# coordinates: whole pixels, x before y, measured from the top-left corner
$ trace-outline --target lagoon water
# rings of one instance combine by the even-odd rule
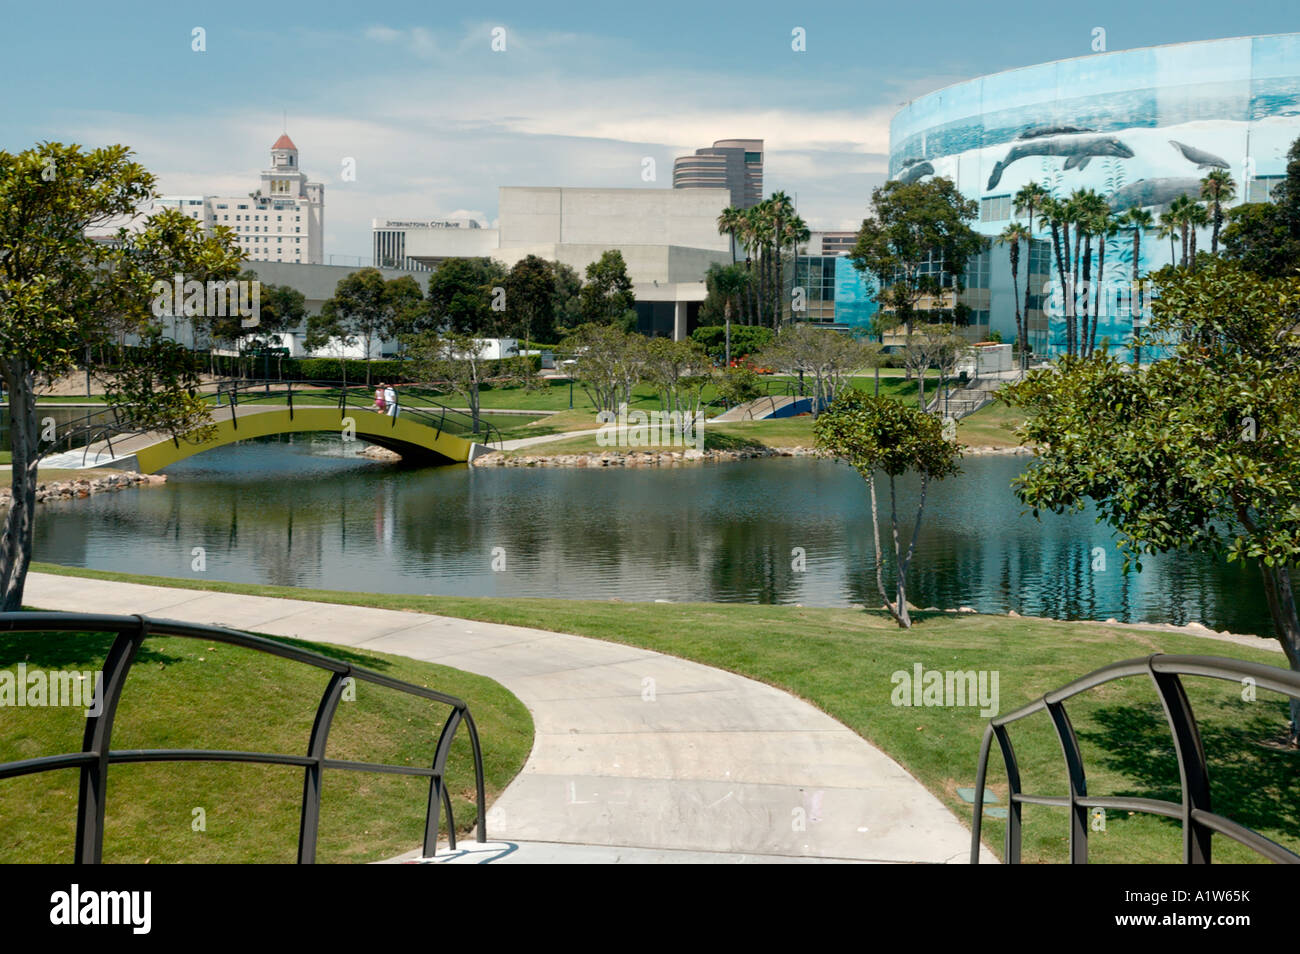
[[[863,481],[845,465],[809,459],[779,459],[647,469],[407,468],[360,459],[333,436],[302,435],[245,442],[205,453],[168,468],[169,483],[43,506],[36,522],[35,559],[78,566],[161,575],[391,593],[877,606],[869,505]],[[910,599],[917,605],[1076,619],[1203,623],[1221,631],[1269,633],[1270,627],[1258,573],[1206,555],[1179,553],[1145,558],[1141,572],[1125,572],[1110,531],[1089,513],[1035,518],[1016,500],[1008,485],[1029,461],[1023,457],[966,458],[963,475],[932,486],[910,581]],[[203,547],[206,570],[193,571],[194,547]],[[899,512],[913,499],[914,485],[906,482]],[[797,571],[795,548],[802,548],[806,569]],[[1101,547],[1105,569],[1093,569]]]

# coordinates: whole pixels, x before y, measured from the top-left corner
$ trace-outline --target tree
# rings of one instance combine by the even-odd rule
[[[853,466],[867,483],[871,505],[877,586],[886,607],[902,629],[911,628],[907,599],[907,578],[920,530],[930,482],[960,473],[958,445],[944,437],[941,419],[891,399],[868,395],[851,387],[838,395],[828,412],[813,423],[816,446]],[[892,603],[885,587],[875,479],[876,470],[883,471],[889,482],[893,562],[895,570],[894,597]],[[919,474],[921,490],[910,537],[905,549],[901,541],[896,486],[897,478],[910,471]]]
[[[1211,254],[1217,255],[1221,230],[1224,220],[1223,206],[1232,201],[1236,195],[1235,181],[1227,170],[1215,168],[1201,182],[1200,196],[1207,204],[1211,214],[1212,230],[1212,239]]]
[[[1007,402],[1028,412],[1021,436],[1039,446],[1037,461],[1016,483],[1016,492],[1036,513],[1074,511],[1091,499],[1102,518],[1116,530],[1127,564],[1149,553],[1185,549],[1206,551],[1259,566],[1275,632],[1293,670],[1300,671],[1300,625],[1292,576],[1300,551],[1300,448],[1294,437],[1300,430],[1300,335],[1297,331],[1300,276],[1265,279],[1226,259],[1209,257],[1196,272],[1170,266],[1155,272],[1152,329],[1171,341],[1172,355],[1135,370],[1103,354],[1061,363],[1050,372],[1038,372],[1003,393]],[[1300,739],[1300,707],[1291,703],[1291,740]]]
[[[1144,232],[1152,230],[1155,224],[1154,217],[1150,210],[1138,207],[1130,207],[1119,220],[1122,225],[1133,230],[1132,260],[1132,286],[1130,298],[1130,309],[1132,313],[1132,342],[1133,362],[1135,366],[1140,365],[1140,309],[1137,304],[1140,267],[1141,239]]]
[[[483,341],[470,334],[426,328],[422,331],[407,335],[403,342],[414,376],[432,386],[443,385],[465,398],[472,420],[472,434],[477,435],[480,431],[480,389],[486,375],[489,362],[482,356],[485,350]]]
[[[335,338],[344,348],[354,344],[361,344],[366,370],[366,387],[371,384],[371,361],[375,348],[382,340],[410,333],[421,323],[424,312],[418,286],[412,278],[405,276],[386,281],[378,268],[363,268],[346,276],[337,283],[334,297],[323,304],[320,313],[308,319],[305,343],[309,350],[316,350]],[[344,380],[346,385],[346,364],[344,360]]]
[[[1044,202],[1050,195],[1044,187],[1035,181],[1031,181],[1021,188],[1016,194],[1013,201],[1016,213],[1026,215],[1028,220],[1027,229],[1029,237],[1027,244],[1028,258],[1026,265],[1026,286],[1023,303],[1023,311],[1026,334],[1028,330],[1028,315],[1030,310],[1031,292],[1032,245],[1034,240],[1034,214],[1041,209]],[[1026,337],[1021,339],[1020,344],[1022,367],[1027,368],[1028,342]]]
[[[1023,367],[1026,355],[1025,349],[1028,335],[1028,302],[1021,311],[1018,287],[1018,271],[1020,255],[1020,243],[1025,242],[1027,251],[1032,246],[1032,233],[1018,222],[1011,222],[999,236],[998,241],[1009,246],[1010,267],[1013,280],[1013,300],[1015,304],[1015,315],[1016,333],[1019,340]],[[1027,273],[1026,283],[1028,289],[1029,277]],[[1028,272],[1028,254],[1026,266]]]
[[[733,265],[736,264],[736,257],[735,250],[737,238],[741,231],[744,223],[744,210],[730,205],[718,217],[717,224],[718,233],[728,235],[732,252]]]
[[[676,341],[659,336],[646,342],[643,355],[642,377],[659,391],[662,410],[676,415],[675,424],[681,434],[694,429],[702,401],[703,389],[710,379],[711,364],[706,353],[696,342],[688,340]]]
[[[764,365],[812,376],[814,383],[812,411],[815,420],[832,403],[838,393],[845,388],[852,373],[870,363],[878,346],[864,343],[834,330],[803,323],[796,323],[782,327],[771,346],[765,349],[760,359]]]
[[[918,408],[926,409],[925,392],[925,375],[929,369],[936,368],[940,371],[941,381],[952,373],[958,360],[968,347],[965,340],[957,333],[951,324],[943,323],[919,325],[909,344],[904,347],[904,359],[918,378]]]
[[[722,266],[715,263],[710,266],[706,275],[706,285],[708,296],[701,311],[706,314],[716,313],[720,302],[724,325],[725,338],[724,347],[724,366],[730,366],[731,358],[731,341],[733,305],[737,303],[750,282],[749,273],[740,265]]]
[[[630,403],[633,386],[640,380],[644,359],[645,339],[640,335],[611,324],[588,323],[581,326],[562,343],[563,350],[576,355],[575,375],[583,382],[582,386],[598,412],[616,413],[620,405]]]
[[[736,325],[731,328],[730,339],[732,362],[737,361],[758,353],[771,344],[774,339],[774,334],[770,328],[759,326]],[[690,338],[702,346],[711,359],[726,366],[727,330],[725,325],[701,325],[691,332]]]
[[[1229,224],[1222,235],[1226,254],[1257,274],[1267,277],[1292,274],[1300,267],[1300,137],[1288,149],[1285,179],[1273,186],[1269,202],[1243,204],[1228,212]]]
[[[374,344],[382,337],[384,314],[384,279],[379,269],[365,268],[349,274],[337,283],[334,296],[323,304],[321,311],[309,319],[306,336],[306,346],[313,351],[321,347],[331,338],[337,339],[343,348],[360,342],[366,364],[366,386],[370,384],[370,360]],[[344,376],[346,384],[346,363],[341,353],[341,360],[344,365]]]
[[[528,255],[513,266],[505,279],[507,330],[511,336],[522,339],[526,351],[529,340],[536,339],[552,344],[555,338],[556,280],[549,262],[535,255]]]
[[[603,252],[599,260],[588,265],[586,269],[586,282],[581,289],[580,300],[581,313],[585,323],[628,325],[628,312],[633,311],[635,303],[631,281],[627,274],[626,265],[620,250],[614,249]]]
[[[871,215],[864,221],[851,257],[855,268],[872,273],[878,280],[877,299],[882,308],[890,308],[910,339],[918,305],[923,297],[938,298],[949,283],[959,292],[963,289],[963,277],[969,257],[984,249],[984,238],[968,225],[978,214],[978,203],[964,198],[950,179],[941,177],[905,185],[893,180],[873,190]],[[941,263],[938,273],[931,270],[932,263]]]
[[[492,310],[493,288],[504,287],[506,272],[503,265],[493,260],[485,258],[449,258],[440,263],[429,279],[427,299],[430,317],[437,329],[458,334],[485,337],[500,337],[502,312]]]
[[[555,288],[554,309],[555,333],[558,338],[563,338],[582,324],[581,303],[581,277],[573,267],[555,260],[551,265]]]
[[[123,368],[117,394],[138,397],[135,407],[120,410],[151,428],[179,438],[208,422],[206,406],[189,392],[191,368],[179,361],[183,350],[162,341],[155,281],[170,284],[178,273],[188,282],[226,281],[238,273],[241,256],[228,229],[205,237],[199,224],[173,209],[157,212],[135,234],[119,231],[115,245],[95,241],[86,232],[106,227],[112,220],[133,215],[154,197],[155,177],[132,159],[130,150],[120,144],[84,152],[80,146],[48,142],[16,154],[0,151],[0,371],[9,399],[12,496],[0,536],[0,610],[21,610],[34,533],[36,487],[42,441],[36,409],[36,383],[67,373],[88,349],[112,342],[118,334],[140,334],[141,344],[130,366]],[[150,376],[152,389],[136,393],[133,382]]]

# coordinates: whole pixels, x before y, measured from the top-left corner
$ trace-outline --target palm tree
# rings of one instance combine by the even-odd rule
[[[792,200],[784,191],[777,191],[769,198],[770,210],[771,237],[773,244],[772,256],[775,273],[773,296],[773,329],[776,330],[783,313],[784,280],[781,252],[785,223],[796,216]]]
[[[1204,205],[1198,202],[1192,202],[1187,208],[1189,240],[1189,268],[1194,272],[1196,268],[1197,236],[1197,230],[1211,224],[1211,215]]]
[[[1192,214],[1190,209],[1194,202],[1188,195],[1180,195],[1171,202],[1168,213],[1179,231],[1181,251],[1180,266],[1187,267],[1188,263],[1190,222]]]
[[[1080,322],[1078,333],[1078,354],[1092,353],[1099,311],[1093,308],[1090,322],[1089,293],[1092,284],[1093,236],[1098,237],[1104,255],[1104,233],[1109,224],[1110,211],[1106,200],[1092,189],[1079,189],[1072,194],[1070,202],[1075,220],[1076,242],[1076,256],[1082,247],[1081,263],[1076,260],[1076,280],[1080,277],[1079,270],[1081,265],[1082,284],[1076,286],[1082,290]],[[1099,269],[1098,278],[1100,283],[1101,274]],[[1098,305],[1101,299],[1097,296]]]
[[[1062,229],[1067,227],[1065,205],[1058,199],[1050,196],[1040,202],[1040,214],[1044,221],[1048,222],[1052,237],[1053,248],[1066,316],[1067,326],[1067,353],[1069,349],[1069,328],[1073,318],[1073,302],[1066,273],[1066,264],[1069,258],[1068,237],[1063,244],[1062,237]]]
[[[807,224],[799,215],[796,214],[783,225],[783,236],[785,246],[792,250],[793,265],[797,268],[798,249],[800,244],[808,242],[811,236],[811,232]]]
[[[718,268],[713,272],[713,281],[718,294],[723,297],[724,305],[725,337],[725,367],[731,367],[731,335],[732,303],[742,290],[748,287],[750,279],[747,270],[736,264],[728,267]]]
[[[1131,206],[1123,215],[1120,220],[1125,226],[1133,229],[1132,264],[1132,281],[1133,287],[1130,292],[1130,307],[1133,325],[1132,340],[1133,362],[1135,367],[1140,366],[1139,311],[1135,300],[1139,276],[1141,241],[1143,232],[1154,228],[1155,222],[1154,217],[1148,209]]]
[[[1050,193],[1039,183],[1032,181],[1021,188],[1013,198],[1016,214],[1026,214],[1028,219],[1029,244],[1026,268],[1026,289],[1024,295],[1023,311],[1026,333],[1027,334],[1031,289],[1030,269],[1033,258],[1032,251],[1035,212],[1041,208],[1046,200],[1050,198]],[[1026,360],[1027,341],[1022,339],[1021,344],[1022,360]]]
[[[1028,315],[1028,306],[1021,312],[1018,288],[1018,273],[1020,254],[1020,243],[1025,241],[1027,251],[1032,241],[1032,235],[1021,223],[1013,221],[1004,230],[997,239],[999,243],[1009,245],[1009,254],[1011,271],[1013,282],[1013,299],[1015,303],[1015,316],[1016,330],[1021,356],[1022,367],[1025,367]],[[1028,271],[1028,254],[1026,254],[1026,265]],[[1029,279],[1027,274],[1027,290]]]
[[[1168,238],[1170,242],[1170,254],[1171,264],[1174,264],[1176,260],[1175,239],[1177,235],[1177,223],[1172,211],[1166,211],[1160,214],[1158,236],[1160,238]]]
[[[738,207],[728,206],[719,216],[717,220],[717,227],[719,234],[725,234],[729,236],[733,260],[733,265],[736,264],[736,239],[742,228],[744,220],[744,211]]]
[[[1235,183],[1230,173],[1224,169],[1213,169],[1201,182],[1201,198],[1208,203],[1212,218],[1212,243],[1211,254],[1217,255],[1220,231],[1224,220],[1223,206],[1237,197]]]
[[[1101,314],[1102,296],[1105,283],[1106,242],[1119,231],[1119,222],[1104,198],[1098,196],[1100,204],[1097,208],[1094,227],[1098,238],[1098,266],[1092,326],[1088,349],[1090,354],[1094,349],[1097,325]],[[1107,299],[1113,301],[1113,297]]]

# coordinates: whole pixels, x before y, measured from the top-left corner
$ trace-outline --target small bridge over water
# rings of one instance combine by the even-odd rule
[[[337,433],[393,450],[409,461],[435,465],[468,462],[500,443],[500,436],[490,424],[481,421],[476,434],[471,416],[418,393],[401,393],[396,417],[376,411],[370,387],[334,385],[306,385],[295,382],[246,382],[218,386],[211,414],[214,432],[203,440],[140,426],[140,418],[130,406],[109,406],[59,427],[54,443],[43,451],[42,466],[64,468],[112,467],[152,473],[195,454],[242,440],[288,433]]]

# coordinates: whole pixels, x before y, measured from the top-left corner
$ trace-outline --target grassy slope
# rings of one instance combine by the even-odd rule
[[[1007,712],[1103,664],[1159,651],[1229,656],[1278,665],[1281,655],[1182,634],[1114,626],[921,612],[912,631],[901,632],[883,614],[858,610],[722,604],[670,604],[356,594],[294,588],[148,578],[41,565],[40,570],[215,591],[237,592],[424,611],[567,632],[658,650],[746,675],[785,689],[818,706],[894,757],[963,819],[970,820],[969,806],[956,795],[957,786],[972,786],[983,720],[975,709],[894,707],[892,674],[920,663],[927,669],[998,671],[1001,711]],[[1296,850],[1300,845],[1297,755],[1272,744],[1285,725],[1285,704],[1263,693],[1255,704],[1241,701],[1239,687],[1191,679],[1189,689],[1211,761],[1216,809]],[[1167,730],[1151,688],[1141,679],[1104,687],[1068,707],[1085,754],[1090,792],[1177,799],[1178,778]],[[1092,835],[1091,850],[1095,861],[1177,861],[1181,837],[1174,823],[1152,817],[1127,815],[1108,819],[1107,832]],[[1060,749],[1045,717],[1037,716],[1013,730],[1025,791],[1057,795],[1066,791]],[[1066,857],[1066,819],[1061,810],[1031,806],[1025,809],[1025,861],[1060,861]],[[1247,852],[1216,838],[1217,860],[1250,860]],[[1000,851],[1003,822],[987,819],[986,841]],[[1005,804],[1006,785],[995,757],[989,783]]]
[[[328,677],[322,671],[240,648],[186,639],[156,637],[147,640],[129,679],[115,723],[113,748],[223,748],[300,754],[306,751],[315,709]],[[290,767],[212,763],[121,765],[111,768],[104,857],[109,862],[293,862],[296,851],[303,770]],[[325,770],[318,861],[375,861],[419,846],[429,786],[420,778]],[[488,678],[388,654],[283,640],[467,700],[480,728],[489,801],[497,795],[522,767],[533,744],[532,721],[527,709],[508,691]],[[329,756],[336,758],[429,765],[447,707],[359,682],[355,701],[341,703],[329,739]],[[0,862],[68,862],[72,857],[78,776],[74,769],[4,781],[4,807],[0,814]],[[0,762],[79,750],[84,719],[80,708],[0,708]],[[18,662],[55,670],[99,668],[111,642],[105,635],[7,634],[0,636],[0,669],[13,670]],[[472,757],[462,729],[453,748],[448,776],[458,827],[467,831],[475,818]],[[191,829],[196,807],[206,813],[206,832]]]

